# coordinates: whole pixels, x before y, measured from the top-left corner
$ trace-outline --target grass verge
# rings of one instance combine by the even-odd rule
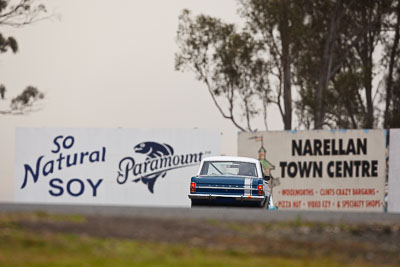
[[[366,266],[365,263],[361,264],[353,263],[345,264],[328,257],[315,259],[304,257],[298,258],[272,257],[267,254],[246,253],[236,249],[213,248],[189,246],[184,244],[170,244],[123,239],[113,238],[102,238],[79,234],[46,232],[38,233],[24,228],[19,225],[19,220],[60,221],[66,221],[74,223],[84,223],[86,218],[78,216],[64,216],[33,213],[35,214],[5,215],[0,215],[0,266],[249,266],[253,265],[270,266],[325,266],[329,267],[340,266]]]

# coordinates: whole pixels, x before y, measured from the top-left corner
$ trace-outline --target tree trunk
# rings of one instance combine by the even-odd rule
[[[365,91],[366,107],[366,112],[364,115],[363,128],[368,129],[372,129],[374,126],[374,109],[372,97],[372,90],[373,68],[373,62],[374,38],[374,29],[371,28],[373,22],[371,22],[370,18],[370,14],[364,9],[362,12],[362,19],[363,23],[368,30],[363,33],[362,40],[360,55],[363,68],[363,83]]]
[[[374,122],[373,111],[374,110],[372,98],[372,58],[368,58],[364,70],[364,82],[365,90],[366,104],[367,112],[364,124],[364,128],[367,129],[372,129],[373,127]]]
[[[281,12],[280,29],[282,49],[282,56],[283,80],[284,94],[283,92],[284,102],[284,110],[285,108],[284,117],[284,130],[291,130],[292,126],[292,105],[291,82],[291,69],[290,46],[290,40],[289,17],[288,13],[289,5],[288,0],[281,0]]]
[[[391,127],[390,122],[391,119],[390,114],[391,116],[390,108],[392,100],[393,75],[394,70],[394,66],[396,62],[396,54],[397,48],[399,44],[400,34],[400,0],[399,0],[397,6],[397,20],[395,28],[395,34],[389,62],[389,71],[387,79],[386,88],[386,104],[384,118],[384,128],[389,128]]]
[[[328,86],[331,70],[332,60],[334,49],[335,42],[337,38],[337,32],[343,10],[342,0],[338,0],[336,3],[334,12],[332,13],[329,27],[324,48],[321,64],[321,70],[317,87],[316,95],[316,99],[317,105],[315,112],[315,129],[322,129],[324,122],[325,113],[324,106],[324,94]]]

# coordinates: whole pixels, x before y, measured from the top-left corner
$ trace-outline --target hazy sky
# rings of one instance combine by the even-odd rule
[[[222,154],[236,155],[238,130],[227,120],[222,118],[212,101],[205,86],[194,79],[193,73],[182,73],[174,70],[174,53],[179,50],[175,41],[179,14],[185,8],[192,10],[195,15],[202,13],[219,17],[229,22],[241,21],[236,12],[238,3],[233,0],[113,0],[49,0],[45,2],[50,13],[60,15],[60,19],[55,18],[17,29],[0,28],[0,32],[7,36],[12,35],[18,40],[20,51],[16,54],[0,54],[0,83],[6,84],[8,101],[0,101],[0,110],[7,108],[10,99],[18,94],[28,85],[36,86],[47,95],[41,110],[24,116],[0,115],[0,201],[12,200],[14,159],[15,127],[103,127],[148,128],[200,128],[215,129],[223,132],[222,145]],[[273,111],[269,123],[270,129],[283,129],[277,113]]]

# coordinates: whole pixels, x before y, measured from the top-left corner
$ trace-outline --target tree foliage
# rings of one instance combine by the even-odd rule
[[[242,130],[253,130],[250,126],[240,128],[232,110],[239,109],[246,120],[260,116],[260,111],[255,104],[263,102],[265,111],[267,105],[273,103],[278,105],[285,129],[292,128],[292,109],[294,108],[298,123],[297,127],[306,128],[351,128],[400,127],[399,113],[400,53],[400,0],[367,0],[363,1],[347,0],[240,0],[239,14],[245,19],[245,27],[239,31],[235,25],[222,22],[218,19],[202,15],[192,19],[188,10],[180,18],[178,37],[180,51],[177,55],[177,69],[193,71],[198,79],[206,84],[213,99],[222,114]],[[215,100],[222,98],[228,101],[228,113],[224,113],[224,105]],[[240,100],[246,103],[242,105],[233,102],[240,95],[246,96]],[[240,41],[231,46],[226,45],[239,36]],[[239,53],[245,47],[248,54]],[[299,96],[292,100],[292,92]],[[251,83],[240,82],[244,78]],[[252,81],[263,81],[258,83]]]
[[[234,25],[225,23],[218,19],[202,15],[192,18],[190,11],[184,10],[179,18],[180,22],[178,30],[177,40],[180,47],[180,53],[176,54],[175,66],[177,70],[189,70],[195,73],[197,79],[206,85],[213,100],[223,117],[231,120],[235,126],[244,131],[253,131],[252,119],[261,112],[256,105],[257,99],[261,99],[264,107],[264,114],[266,118],[266,107],[269,91],[268,80],[264,77],[270,67],[262,58],[260,54],[262,48],[257,40],[256,41],[248,31],[238,31]]]
[[[45,15],[47,7],[38,1],[34,0],[0,0],[0,30],[5,27],[15,27],[17,28],[25,26],[47,18]],[[20,113],[29,108],[30,108],[33,102],[44,97],[44,94],[40,92],[36,87],[28,86],[23,92],[11,101],[10,110],[1,111],[0,114],[6,114],[15,113],[16,109]],[[18,52],[18,42],[13,36],[5,37],[0,31],[0,54],[5,53],[10,50],[14,53]],[[1,99],[5,98],[6,87],[2,84],[0,86]]]
[[[378,126],[379,120],[379,102],[377,96],[380,88],[374,85],[374,79],[381,74],[379,55],[375,52],[383,45],[383,37],[385,33],[384,20],[390,13],[390,1],[368,1],[343,1],[341,9],[340,18],[337,22],[337,32],[335,38],[329,37],[329,31],[325,30],[326,34],[320,38],[316,37],[311,39],[315,41],[313,45],[314,49],[319,52],[315,53],[307,46],[303,48],[309,58],[309,53],[315,54],[312,61],[316,62],[315,69],[322,69],[325,64],[318,63],[318,59],[324,59],[328,40],[332,41],[334,48],[331,53],[330,71],[325,74],[325,86],[321,86],[321,77],[314,90],[312,83],[318,80],[309,76],[311,72],[302,70],[300,64],[295,68],[300,71],[298,75],[299,79],[309,79],[312,84],[306,82],[306,86],[300,81],[300,91],[301,97],[299,103],[299,117],[308,119],[319,112],[322,117],[315,118],[316,128],[320,128],[324,125],[337,128],[373,128]],[[333,2],[321,1],[321,5],[326,6],[329,14],[335,14],[337,6],[340,2],[336,1],[334,7]],[[314,92],[321,93],[321,98],[315,97],[319,103],[313,101]],[[331,20],[321,23],[327,27],[335,22]],[[318,16],[318,24],[326,16],[322,13]],[[318,30],[315,32],[325,32]]]
[[[44,4],[36,0],[0,0],[0,25],[4,26],[21,27],[25,25],[31,24],[45,18],[42,14],[46,13],[46,8]]]
[[[43,15],[47,12],[45,6],[41,3],[35,0],[20,0],[16,1],[4,0],[0,0],[0,29],[6,26],[13,27],[20,27],[37,22],[37,21],[47,18]],[[18,45],[16,39],[13,37],[5,37],[0,32],[0,53],[7,52],[10,48],[14,53],[18,51]]]
[[[240,2],[242,7],[240,13],[246,21],[246,24],[254,36],[258,36],[263,46],[264,60],[267,60],[270,66],[270,73],[265,73],[265,75],[276,88],[271,96],[271,102],[277,105],[279,109],[285,129],[289,131],[292,127],[292,63],[293,43],[299,33],[295,27],[303,18],[303,13],[298,9],[296,1],[292,0],[271,1],[257,0],[241,0]]]
[[[31,106],[36,100],[44,98],[44,94],[37,89],[38,88],[31,86],[27,86],[21,94],[11,100],[11,109],[14,110],[22,111],[27,108]]]
[[[11,49],[15,54],[18,50],[18,45],[16,40],[14,37],[10,37],[6,38],[0,33],[0,53],[4,53],[8,51],[8,49]]]
[[[386,85],[385,97],[384,128],[400,128],[400,63],[399,65],[400,57],[400,0],[398,0],[392,7],[391,17],[385,22],[388,29],[389,35],[385,40],[385,46],[386,52],[383,60],[388,64],[387,70]]]
[[[0,98],[3,99],[5,98],[6,87],[2,84],[0,84]]]
[[[0,114],[4,115],[9,114],[23,114],[37,110],[38,108],[33,105],[37,102],[37,101],[43,99],[45,97],[44,93],[40,92],[36,87],[31,86],[27,86],[21,93],[11,100],[10,109],[8,110],[0,110]],[[2,88],[6,89],[0,85],[0,93]]]

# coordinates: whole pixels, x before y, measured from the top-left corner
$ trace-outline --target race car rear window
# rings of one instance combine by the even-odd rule
[[[215,176],[224,175],[224,176],[228,175],[233,176],[242,176],[257,177],[256,164],[252,163],[245,162],[223,161],[206,161],[203,165],[201,170],[200,175]]]

